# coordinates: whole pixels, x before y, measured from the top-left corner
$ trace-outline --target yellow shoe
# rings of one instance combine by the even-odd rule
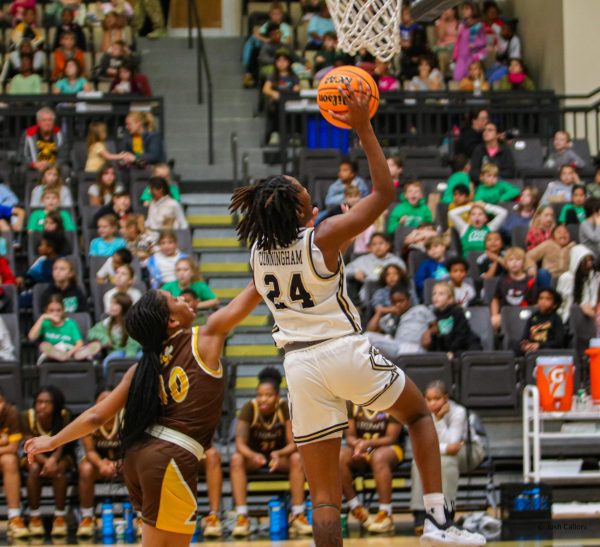
[[[205,519],[204,524],[204,528],[203,533],[204,537],[215,538],[222,536],[222,526],[219,517],[215,513],[210,513]]]
[[[67,535],[67,527],[65,518],[61,516],[56,516],[53,520],[53,524],[51,532],[51,536],[56,537],[62,537]]]
[[[367,526],[367,530],[372,533],[386,533],[394,531],[394,524],[391,516],[385,511],[379,511],[372,522]]]
[[[312,527],[309,523],[304,512],[292,518],[289,529],[290,534],[305,535],[312,535]]]
[[[251,533],[250,521],[247,515],[238,514],[237,517],[235,526],[232,532],[233,537],[248,537]]]
[[[359,506],[351,510],[351,513],[354,518],[359,521],[364,528],[367,528],[373,520],[373,517],[369,513],[364,506],[360,505]]]
[[[43,524],[42,518],[39,516],[35,516],[30,518],[29,523],[29,532],[31,536],[37,537],[41,537],[45,535],[45,530]]]
[[[83,517],[78,527],[77,534],[76,532],[77,537],[82,537],[86,538],[93,537],[95,529],[95,522],[93,517]]]
[[[20,516],[9,519],[7,532],[10,537],[14,539],[17,539],[29,537],[29,530],[25,524],[24,519]]]

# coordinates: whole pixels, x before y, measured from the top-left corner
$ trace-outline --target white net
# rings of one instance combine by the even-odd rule
[[[402,0],[326,0],[337,32],[339,48],[352,55],[356,54],[361,48],[367,49],[372,55],[384,61],[389,61],[395,55],[400,52],[400,20]]]

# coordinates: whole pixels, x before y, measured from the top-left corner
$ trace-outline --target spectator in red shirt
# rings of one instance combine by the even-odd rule
[[[531,226],[526,237],[526,244],[528,252],[551,237],[554,228],[556,224],[555,214],[553,208],[548,206],[538,209],[531,222]]]

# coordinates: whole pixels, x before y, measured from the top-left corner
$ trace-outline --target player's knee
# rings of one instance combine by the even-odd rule
[[[232,455],[230,462],[230,467],[233,468],[240,470],[238,469],[243,469],[245,466],[245,459],[240,453],[236,452]]]
[[[220,453],[216,449],[212,448],[205,452],[206,458],[206,467],[221,467],[221,460]]]
[[[18,465],[18,460],[16,454],[3,454],[0,458],[0,465],[4,473],[11,471],[11,472],[16,470]]]
[[[302,461],[299,452],[293,452],[289,457],[290,467],[294,469],[301,469],[302,467]]]
[[[27,466],[28,473],[30,478],[38,478],[40,474],[41,470],[41,466],[36,462],[32,462],[34,463],[28,463]]]
[[[79,473],[80,479],[90,479],[93,475],[94,471],[94,467],[93,466],[89,461],[85,460],[79,464]]]
[[[385,468],[389,466],[388,460],[386,456],[385,451],[379,450],[375,450],[372,454],[370,461],[371,468],[375,471]]]

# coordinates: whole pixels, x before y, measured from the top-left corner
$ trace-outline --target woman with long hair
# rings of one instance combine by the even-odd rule
[[[195,318],[195,313],[181,297],[176,299],[166,291],[150,290],[131,308],[125,319],[125,326],[129,335],[140,343],[143,353],[139,362],[128,371],[119,385],[103,400],[87,411],[56,436],[31,439],[25,447],[29,460],[74,440],[90,434],[125,408],[125,415],[120,434],[123,457],[123,476],[135,509],[142,512],[142,545],[156,547],[188,546],[196,524],[196,492],[199,463],[208,448],[220,419],[225,387],[220,357],[228,332],[251,312],[261,300],[252,283],[227,306],[210,316],[205,326],[190,328]]]

